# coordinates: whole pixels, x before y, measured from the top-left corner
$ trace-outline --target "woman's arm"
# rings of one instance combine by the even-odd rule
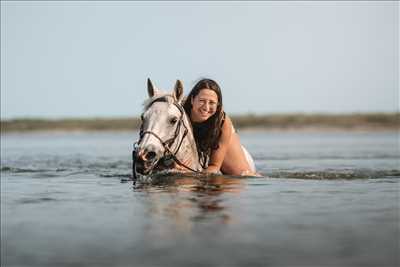
[[[214,173],[219,172],[225,157],[226,152],[231,140],[232,133],[232,129],[233,129],[231,120],[227,115],[222,126],[222,129],[220,139],[218,143],[218,149],[214,150],[212,150],[210,160],[208,167],[205,171],[208,172]]]

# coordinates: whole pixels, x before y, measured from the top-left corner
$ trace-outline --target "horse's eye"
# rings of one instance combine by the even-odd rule
[[[173,125],[179,120],[175,117],[174,117],[169,120],[169,121],[171,125]]]

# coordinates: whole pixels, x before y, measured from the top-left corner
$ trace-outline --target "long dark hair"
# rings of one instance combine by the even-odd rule
[[[222,110],[223,106],[222,101],[222,95],[221,90],[218,84],[214,80],[208,79],[202,79],[197,82],[187,97],[185,102],[183,106],[186,112],[190,117],[192,109],[192,105],[191,101],[199,94],[202,89],[208,89],[213,91],[217,94],[218,100],[217,108],[215,113],[209,118],[205,121],[201,123],[192,122],[193,130],[194,135],[199,155],[200,161],[204,168],[206,168],[208,164],[208,161],[212,151],[218,148],[218,143],[220,138],[225,117],[225,114]]]

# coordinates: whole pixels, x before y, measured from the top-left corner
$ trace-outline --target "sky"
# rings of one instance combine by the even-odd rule
[[[29,118],[126,117],[138,116],[142,109],[142,103],[147,97],[146,79],[151,78],[156,87],[170,91],[178,78],[183,82],[186,95],[200,78],[211,78],[218,82],[222,91],[224,108],[228,114],[323,113],[399,112],[399,3],[395,1],[360,2],[332,1],[299,2],[257,1],[252,2],[166,1],[77,2],[43,1],[1,1],[1,119]]]

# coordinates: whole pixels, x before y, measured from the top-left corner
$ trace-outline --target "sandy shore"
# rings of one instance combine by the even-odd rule
[[[240,131],[258,131],[285,132],[289,131],[306,132],[338,132],[349,131],[353,132],[396,131],[400,131],[400,113],[369,113],[365,114],[285,114],[263,115],[235,115],[231,116],[233,122],[236,128]],[[103,118],[81,119],[30,119],[23,119],[1,120],[1,133],[42,131],[55,132],[108,131],[138,131],[140,124],[140,118]]]

